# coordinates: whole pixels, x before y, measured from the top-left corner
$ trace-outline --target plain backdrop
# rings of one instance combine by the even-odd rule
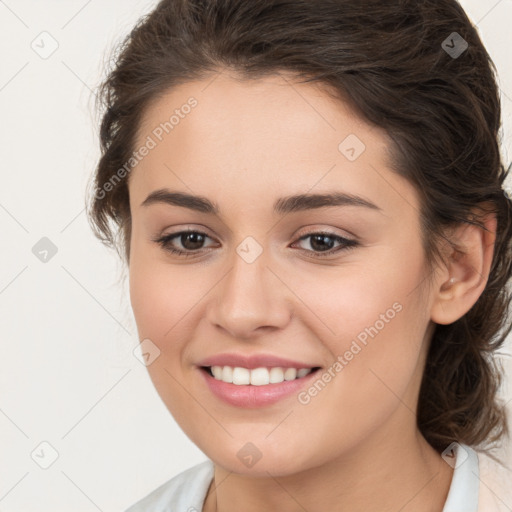
[[[127,282],[122,280],[122,267],[115,252],[107,250],[93,237],[84,213],[84,193],[99,154],[97,121],[93,109],[93,92],[104,72],[104,62],[111,48],[156,1],[145,0],[0,0],[0,107],[1,111],[0,210],[0,316],[1,342],[0,375],[0,510],[6,512],[120,511],[179,472],[206,458],[179,429],[155,392],[144,367],[132,352],[139,342],[129,303]],[[498,67],[504,112],[503,149],[507,163],[512,157],[512,69],[510,65],[512,0],[463,0],[463,4]],[[512,367],[509,347],[500,356],[509,373]],[[504,396],[512,400],[511,383],[505,383]]]

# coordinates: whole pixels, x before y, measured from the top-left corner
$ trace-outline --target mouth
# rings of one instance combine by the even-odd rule
[[[213,365],[215,366],[204,366],[200,367],[202,371],[206,372],[209,376],[218,381],[239,386],[265,386],[275,384],[280,384],[287,381],[293,381],[302,379],[318,371],[320,367],[303,368],[281,367],[265,367],[251,368]]]
[[[198,369],[206,386],[215,398],[235,408],[252,409],[261,409],[298,395],[301,390],[312,383],[321,367],[301,368],[292,367],[262,366],[251,368],[236,366],[226,366],[215,365],[211,366],[200,366]]]
[[[249,354],[231,352],[212,355],[197,363],[196,367],[206,387],[211,393],[212,399],[219,399],[226,404],[239,408],[264,408],[286,399],[290,399],[313,382],[322,366],[315,364],[309,364],[307,357],[295,360],[275,354],[263,353],[255,353]]]

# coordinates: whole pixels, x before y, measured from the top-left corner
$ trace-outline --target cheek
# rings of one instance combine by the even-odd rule
[[[353,410],[369,410],[377,404],[374,412],[377,417],[379,406],[388,407],[397,401],[395,395],[403,396],[415,378],[423,348],[424,334],[429,322],[427,303],[421,293],[421,284],[425,277],[423,254],[418,243],[418,247],[409,247],[407,252],[402,252],[405,248],[398,247],[380,252],[380,257],[372,262],[359,260],[357,264],[350,265],[305,279],[295,281],[299,284],[294,290],[306,303],[311,313],[301,316],[301,321],[308,322],[308,328],[315,333],[331,354],[333,364],[338,361],[336,367],[332,366],[332,393],[322,393],[326,400],[331,400],[335,396]]]
[[[159,261],[160,257],[151,256],[151,250],[147,247],[140,251],[134,250],[130,265],[130,298],[140,340],[149,339],[158,349],[158,356],[147,368],[154,385],[167,407],[175,417],[180,417],[190,398],[181,385],[184,375],[190,368],[184,364],[189,361],[190,340],[197,338],[197,329],[204,316],[205,299],[218,278],[207,268],[192,271],[178,265],[170,265],[163,261]]]
[[[358,338],[364,343],[365,338],[371,338],[371,333],[379,337],[385,337],[384,334],[393,332],[387,348],[397,338],[408,338],[413,334],[422,331],[417,327],[428,319],[425,313],[427,304],[420,296],[420,285],[425,277],[423,255],[420,248],[412,247],[405,248],[399,247],[387,247],[373,253],[371,258],[364,255],[335,267],[322,267],[307,272],[300,269],[292,270],[288,273],[281,272],[284,282],[293,283],[293,292],[307,308],[302,308],[304,314],[300,314],[301,321],[308,322],[308,326],[313,330],[334,349],[341,351],[347,349],[347,341]]]
[[[148,339],[158,348],[151,353],[159,355],[146,367],[154,386],[168,409],[180,424],[186,424],[188,407],[190,397],[183,388],[182,362],[187,343],[194,335],[193,323],[199,321],[194,315],[197,309],[193,307],[208,290],[202,290],[203,285],[198,282],[194,284],[178,269],[155,261],[134,251],[130,263],[130,298],[140,341]]]
[[[168,265],[149,255],[144,255],[134,251],[130,264],[130,299],[140,336],[147,337],[151,339],[163,349],[165,344],[174,346],[177,344],[166,344],[165,340],[175,339],[177,333],[182,333],[184,328],[190,324],[190,319],[194,316],[195,310],[194,305],[198,305],[208,291],[207,281],[201,278],[200,270],[192,280],[191,273],[185,271],[178,266]]]

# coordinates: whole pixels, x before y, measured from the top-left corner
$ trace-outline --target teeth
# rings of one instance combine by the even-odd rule
[[[214,377],[218,380],[223,380],[222,378],[223,374],[223,370],[222,367],[218,366],[212,366],[211,369],[212,372]]]
[[[247,369],[239,367],[235,367],[232,374],[233,378],[232,380],[233,384],[240,385],[246,385],[250,384],[250,377],[251,379],[250,371]]]
[[[246,369],[244,369],[245,372],[250,373],[250,384],[252,385],[259,386],[269,384],[270,380],[270,376],[269,371],[265,368],[257,368],[250,371]]]
[[[284,381],[284,372],[282,368],[278,367],[275,367],[270,369],[269,376],[269,382],[272,383],[279,383]]]
[[[284,381],[289,381],[304,377],[313,371],[311,368],[303,368],[299,369],[293,368],[289,368],[273,367],[269,369],[265,367],[250,369],[241,367],[219,366],[212,366],[211,371],[215,379],[228,383],[232,383],[236,385],[249,385],[260,386],[269,384],[280,383]]]
[[[294,368],[287,368],[284,373],[284,379],[287,381],[294,380],[297,376],[297,370]]]
[[[226,367],[217,367],[221,369],[222,375],[221,373],[221,378],[219,378],[219,380],[223,380],[224,382],[231,383],[233,382],[233,368],[228,366],[224,366]]]

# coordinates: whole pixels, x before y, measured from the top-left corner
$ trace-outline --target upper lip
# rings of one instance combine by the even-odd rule
[[[319,365],[314,365],[280,357],[269,354],[256,354],[246,355],[231,353],[225,353],[223,354],[218,354],[208,357],[200,362],[198,366],[208,367],[215,366],[223,366],[240,367],[249,369],[253,369],[261,367],[271,367],[294,368],[298,369],[305,368],[312,368],[319,367]]]

